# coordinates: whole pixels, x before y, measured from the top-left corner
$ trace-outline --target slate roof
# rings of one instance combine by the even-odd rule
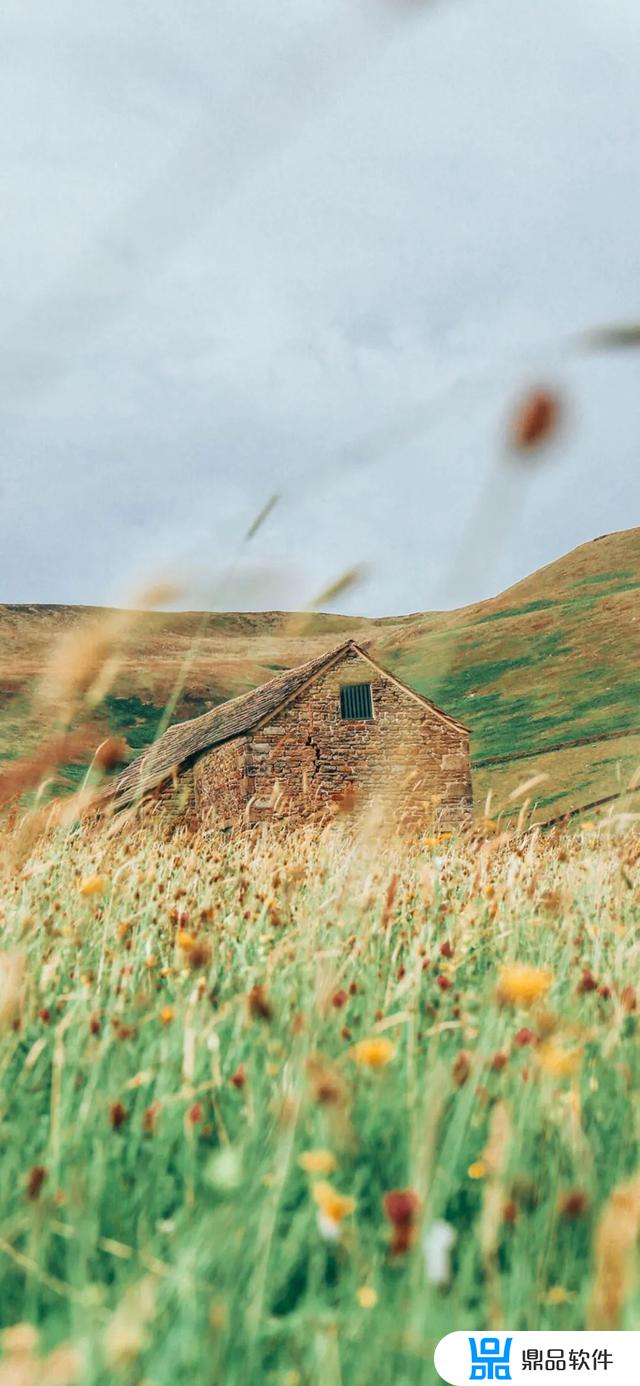
[[[316,658],[278,675],[267,682],[216,707],[202,715],[171,727],[105,788],[105,796],[115,801],[115,807],[121,807],[138,799],[170,777],[172,772],[202,753],[250,731],[266,720],[322,672],[340,660],[351,650],[355,651],[448,723],[466,734],[467,728],[382,668],[365,650],[350,639]]]

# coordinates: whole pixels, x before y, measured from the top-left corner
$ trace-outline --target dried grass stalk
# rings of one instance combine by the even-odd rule
[[[634,1284],[636,1269],[636,1246],[640,1230],[640,1174],[614,1188],[603,1210],[596,1229],[594,1241],[594,1274],[588,1316],[588,1328],[598,1330],[615,1330],[620,1328],[623,1310]]]

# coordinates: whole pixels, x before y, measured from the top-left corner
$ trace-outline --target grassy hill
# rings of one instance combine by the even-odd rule
[[[77,607],[0,606],[0,755],[13,757],[40,734],[47,719],[38,692],[48,666],[51,678],[85,651],[90,673],[108,659],[113,675],[94,713],[101,726],[122,734],[136,751],[152,739],[179,680],[172,721],[190,717],[351,635],[368,644],[385,665],[471,727],[474,760],[533,750],[536,758],[480,768],[475,779],[475,801],[480,808],[491,790],[492,812],[515,809],[509,796],[520,783],[542,773],[549,777],[535,789],[540,818],[623,789],[640,763],[640,735],[548,753],[546,747],[560,741],[639,727],[640,528],[601,537],[581,546],[492,599],[453,611],[372,620],[323,614],[255,613],[117,613]]]

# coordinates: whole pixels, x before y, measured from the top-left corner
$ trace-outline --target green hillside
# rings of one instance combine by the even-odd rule
[[[120,661],[95,715],[100,726],[123,734],[136,752],[154,737],[167,701],[180,685],[172,721],[188,717],[322,651],[349,634],[369,645],[384,665],[470,726],[474,761],[535,750],[538,758],[477,770],[474,795],[479,808],[492,790],[494,813],[515,808],[509,796],[517,785],[541,773],[548,778],[536,788],[539,818],[623,789],[640,763],[640,735],[546,754],[546,748],[560,741],[639,727],[640,528],[605,536],[582,546],[490,600],[454,611],[374,620],[327,615],[293,616],[287,613],[159,613],[128,617],[120,629],[118,614],[70,607],[0,607],[0,753],[11,758],[36,741],[43,728],[42,700],[33,697],[60,640],[76,642],[105,627],[115,631],[108,657]]]
[[[406,679],[467,722],[474,730],[474,754],[482,757],[542,746],[557,740],[640,725],[638,662],[640,643],[640,529],[595,539],[489,601],[445,615],[410,617],[400,638],[383,640],[386,661]]]

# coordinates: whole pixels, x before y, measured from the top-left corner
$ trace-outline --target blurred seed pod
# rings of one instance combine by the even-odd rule
[[[520,453],[534,450],[548,443],[557,433],[563,413],[562,403],[557,392],[549,388],[537,387],[528,392],[517,405],[511,420],[509,432],[509,443],[512,450]]]

